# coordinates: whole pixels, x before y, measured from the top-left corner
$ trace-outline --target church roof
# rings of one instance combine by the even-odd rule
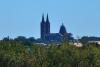
[[[67,33],[65,26],[62,24],[60,28],[59,33],[63,35],[66,33]]]

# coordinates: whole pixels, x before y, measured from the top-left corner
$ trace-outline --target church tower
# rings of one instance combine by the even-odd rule
[[[49,18],[47,13],[46,24],[46,34],[50,34],[50,23]]]
[[[60,28],[59,34],[60,33],[61,35],[65,35],[67,32],[65,26],[62,24]]]
[[[44,18],[44,15],[42,15],[42,19],[40,27],[41,29],[41,38],[44,39],[45,39],[46,30],[46,26]]]

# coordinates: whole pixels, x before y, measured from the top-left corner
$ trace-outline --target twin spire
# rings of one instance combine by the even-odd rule
[[[50,31],[50,24],[48,15],[47,13],[46,22],[44,18],[44,17],[44,13],[42,16],[41,29],[41,38],[44,39],[46,38],[44,37],[51,34]],[[66,29],[63,23],[62,24],[60,28],[59,33],[59,34],[64,35],[67,33]]]
[[[46,21],[45,22],[44,15],[43,13],[42,17],[41,28],[41,38],[44,39],[46,35],[50,34],[50,24],[48,14],[47,15]]]
[[[49,18],[47,13],[46,23],[47,22],[48,23],[49,22]],[[42,22],[45,22],[44,15],[43,13],[42,18]]]

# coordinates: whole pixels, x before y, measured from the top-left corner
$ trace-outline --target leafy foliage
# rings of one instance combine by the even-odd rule
[[[31,43],[31,45],[25,45],[25,43],[23,42],[12,40],[8,40],[10,41],[0,41],[0,67],[100,67],[100,50],[99,46],[95,46],[95,44],[87,46],[86,48],[86,46],[81,48],[78,48],[72,45],[70,45],[66,43],[61,44],[60,46],[54,45],[52,44],[47,46],[41,45],[36,45]]]

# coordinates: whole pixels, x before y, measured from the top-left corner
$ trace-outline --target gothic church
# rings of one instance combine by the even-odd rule
[[[67,33],[65,26],[62,24],[60,28],[59,33],[51,33],[50,30],[50,23],[49,18],[47,13],[46,21],[45,22],[44,15],[42,15],[42,20],[40,25],[41,31],[40,30],[41,34],[41,38],[42,42],[46,43],[50,43],[54,42],[57,43],[62,42],[64,38],[68,38],[70,34],[71,33]]]

